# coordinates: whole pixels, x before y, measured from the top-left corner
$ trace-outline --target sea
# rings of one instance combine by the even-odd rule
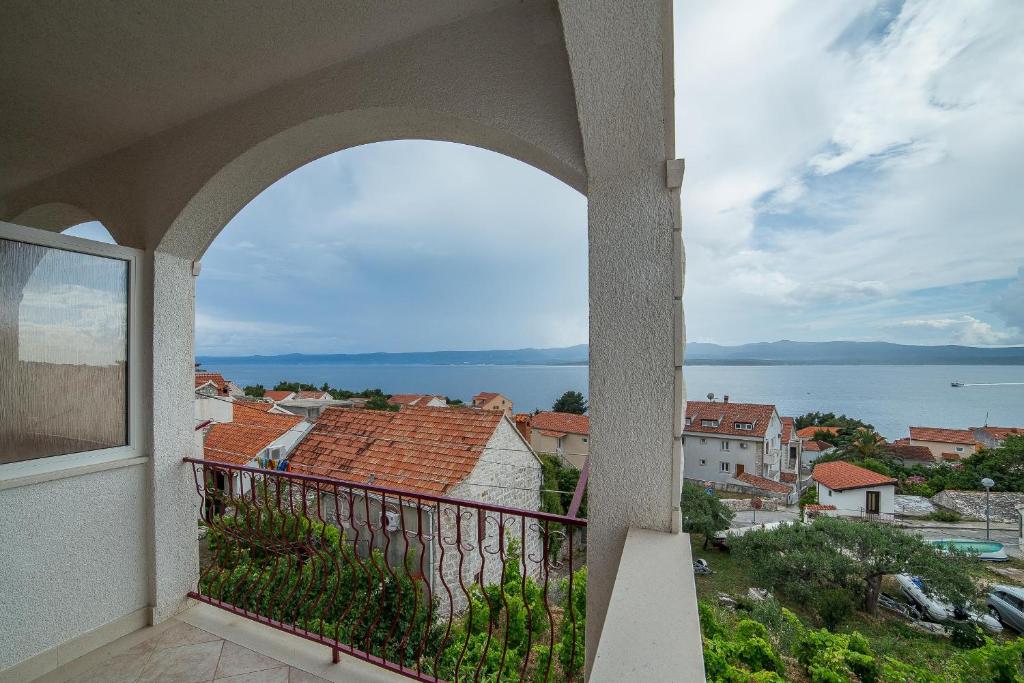
[[[709,393],[738,402],[775,404],[782,415],[795,416],[813,411],[830,412],[855,417],[873,425],[888,440],[908,435],[908,425],[960,428],[983,425],[1024,426],[1024,365],[774,365],[768,366],[696,365],[685,367],[687,397],[702,400]],[[240,385],[260,383],[269,388],[282,379],[354,390],[377,387],[388,393],[432,393],[468,401],[479,391],[498,391],[512,400],[516,411],[550,410],[552,403],[567,389],[588,393],[588,367],[584,365],[426,365],[264,363],[222,362],[204,369],[217,371]],[[953,381],[965,383],[965,387],[950,387]]]

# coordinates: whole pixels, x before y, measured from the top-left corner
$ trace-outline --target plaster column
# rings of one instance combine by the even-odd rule
[[[151,601],[153,624],[162,621],[181,609],[187,592],[195,588],[198,575],[197,524],[199,505],[192,467],[182,462],[182,458],[194,452],[193,418],[194,328],[194,278],[192,274],[192,261],[160,251],[150,251],[146,253],[152,260],[151,301],[148,309],[152,314],[152,435],[151,493],[152,497]]]
[[[667,174],[668,162],[674,155],[671,4],[667,2],[625,3],[620,0],[561,0],[560,7],[574,85],[588,177],[590,336],[590,415],[591,421],[588,541],[587,671],[598,645],[627,530],[634,527],[669,533],[678,532],[681,459],[682,367],[682,255],[678,218],[679,196]]]

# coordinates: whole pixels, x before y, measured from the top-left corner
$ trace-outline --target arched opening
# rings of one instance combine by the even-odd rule
[[[88,221],[86,222],[77,224],[62,230],[63,234],[116,245],[116,241],[105,226],[100,221]]]
[[[458,618],[473,599],[460,585],[501,585],[502,568],[511,560],[525,576],[510,589],[507,599],[527,599],[516,591],[544,596],[549,564],[579,568],[587,562],[578,527],[560,523],[557,536],[529,515],[568,513],[587,455],[589,435],[581,404],[552,411],[565,392],[588,393],[587,211],[585,198],[562,182],[524,163],[479,147],[425,140],[403,140],[362,145],[318,159],[279,179],[240,210],[205,250],[196,286],[195,328],[197,459],[228,465],[246,464],[351,482],[343,496],[328,492],[309,504],[341,530],[341,544],[363,560],[379,554],[390,572],[410,571],[413,585],[438,601],[437,613]],[[231,497],[278,481],[259,481],[244,472],[232,472],[211,484],[229,499],[207,510],[210,526],[231,507]],[[485,560],[446,540],[467,522],[492,558]],[[444,504],[407,498],[428,493],[468,501],[454,517]],[[428,656],[456,660],[462,640],[438,643]],[[531,604],[540,614],[564,613],[554,598]],[[509,654],[508,668],[526,668],[530,653]],[[386,653],[392,662],[411,667],[416,660],[405,653]],[[481,506],[494,503],[506,508],[500,518]],[[204,573],[225,571],[211,560]],[[251,450],[236,445],[259,436]],[[577,644],[582,659],[582,623]],[[381,487],[371,494],[360,485]]]

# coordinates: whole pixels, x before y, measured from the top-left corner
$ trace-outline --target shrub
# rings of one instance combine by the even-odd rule
[[[962,517],[956,512],[951,510],[940,509],[933,512],[928,515],[929,520],[947,523],[956,523],[961,521]]]
[[[951,680],[969,681],[973,683],[1016,683],[1024,678],[1024,639],[1016,639],[1004,645],[991,642],[982,647],[960,653],[955,657],[948,668]]]
[[[738,683],[750,681],[759,681],[763,683],[776,683],[784,680],[781,676],[785,670],[781,657],[770,641],[768,631],[763,624],[749,619],[744,619],[731,631],[722,628],[709,605],[700,604],[702,621],[705,669],[706,679],[712,683]],[[710,632],[716,633],[713,637],[707,637]]]
[[[986,641],[985,637],[978,625],[972,622],[965,621],[953,623],[950,628],[950,636],[952,644],[962,649],[973,649],[981,647],[985,645]]]
[[[833,588],[820,591],[815,602],[816,611],[826,628],[830,631],[835,631],[839,626],[850,618],[856,609],[855,599],[848,590],[839,588]]]

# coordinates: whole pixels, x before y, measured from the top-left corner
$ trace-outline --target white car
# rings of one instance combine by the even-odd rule
[[[990,615],[976,612],[959,610],[950,603],[942,600],[938,596],[926,594],[922,579],[906,574],[898,574],[896,578],[904,595],[921,609],[923,615],[930,620],[936,622],[972,620],[990,633],[999,633],[1004,629],[999,621]]]

